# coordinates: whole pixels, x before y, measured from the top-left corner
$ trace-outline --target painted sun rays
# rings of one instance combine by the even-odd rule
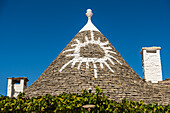
[[[91,32],[91,41],[86,35],[85,38],[85,42],[81,42],[77,39],[74,40],[78,43],[76,44],[72,44],[71,46],[76,48],[66,50],[62,52],[64,53],[72,51],[75,53],[71,54],[67,54],[66,57],[73,56],[74,58],[66,63],[66,64],[63,65],[59,71],[62,72],[62,70],[66,67],[71,63],[71,68],[73,68],[77,62],[78,64],[79,62],[77,69],[79,70],[82,63],[85,62],[86,64],[86,69],[89,69],[89,63],[91,62],[93,64],[94,70],[94,77],[97,78],[97,68],[96,64],[97,62],[100,63],[100,66],[103,70],[104,66],[103,64],[105,64],[109,70],[113,73],[115,72],[113,70],[106,61],[109,60],[113,66],[114,65],[116,64],[113,61],[113,60],[117,62],[122,65],[123,64],[119,62],[116,58],[109,54],[110,53],[116,54],[116,52],[110,50],[113,49],[110,46],[104,47],[110,43],[108,41],[104,42],[102,42],[101,43],[100,38],[99,36],[97,40],[94,40],[94,36],[93,31],[89,31]],[[101,58],[92,58],[84,57],[80,56],[80,48],[88,46],[88,44],[94,44],[99,45],[102,50],[103,48],[104,53],[105,53],[103,57]]]

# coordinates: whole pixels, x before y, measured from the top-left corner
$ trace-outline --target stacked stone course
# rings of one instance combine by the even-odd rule
[[[76,63],[74,67],[71,68],[71,63],[67,66],[60,72],[61,67],[68,62],[73,59],[73,56],[68,57],[67,54],[73,54],[74,51],[62,52],[69,49],[73,49],[72,45],[78,43],[74,40],[77,39],[81,42],[86,42],[85,36],[88,36],[88,39],[91,40],[91,35],[90,31],[83,31],[78,33],[66,47],[59,55],[42,74],[34,83],[25,90],[26,96],[32,97],[36,97],[42,95],[49,94],[56,95],[60,94],[64,92],[69,93],[77,93],[81,94],[83,89],[87,90],[91,87],[94,94],[95,90],[95,86],[99,86],[108,97],[119,102],[124,98],[128,100],[132,100],[137,101],[143,100],[144,103],[149,104],[147,103],[157,102],[160,104],[166,104],[170,103],[170,80],[166,80],[158,83],[152,84],[154,83],[147,82],[139,77],[135,71],[129,66],[117,51],[110,43],[105,46],[110,46],[113,52],[116,52],[116,54],[110,53],[109,54],[116,58],[116,59],[122,63],[122,65],[117,62],[113,59],[115,66],[110,61],[106,61],[109,65],[114,71],[114,73],[109,70],[105,64],[103,70],[100,66],[100,63],[96,63],[97,69],[97,78],[94,77],[94,67],[92,63],[89,63],[89,69],[86,69],[86,64],[84,61],[81,65],[79,71],[77,68],[80,63]],[[97,45],[93,44],[89,44],[87,47],[81,48],[80,53],[81,57],[95,57],[99,58],[105,55],[102,49]],[[94,40],[98,40],[98,37],[100,37],[100,41],[103,42],[109,41],[98,31],[93,31],[94,35]]]

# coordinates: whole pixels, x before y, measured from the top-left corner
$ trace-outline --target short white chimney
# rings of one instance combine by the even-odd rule
[[[18,77],[16,78],[7,78],[8,80],[7,92],[7,96],[12,97],[17,97],[20,92],[23,93],[24,89],[28,88],[27,87],[27,81],[30,81],[25,77]]]
[[[142,53],[142,57],[143,71],[143,78],[147,81],[151,81],[153,83],[158,83],[158,81],[162,81],[162,73],[161,64],[160,53],[161,47],[143,47],[140,53],[141,55]]]

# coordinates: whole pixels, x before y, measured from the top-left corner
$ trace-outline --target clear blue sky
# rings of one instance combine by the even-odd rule
[[[87,22],[87,18],[85,15],[86,9],[91,8],[94,14],[92,20],[95,25],[113,45],[133,69],[142,77],[142,62],[140,52],[141,48],[147,46],[162,46],[161,55],[163,74],[163,78],[170,78],[170,70],[169,66],[170,62],[170,0],[62,0],[0,0],[0,94],[6,95],[7,87],[7,77],[28,77],[29,81],[28,86],[32,84],[36,80],[65,47],[78,32]]]

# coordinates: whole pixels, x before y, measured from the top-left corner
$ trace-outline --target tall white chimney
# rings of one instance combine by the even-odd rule
[[[161,64],[160,53],[161,47],[143,47],[140,53],[141,55],[142,53],[142,57],[143,71],[143,78],[147,81],[151,81],[153,83],[158,83],[158,81],[162,81],[162,73]]]

